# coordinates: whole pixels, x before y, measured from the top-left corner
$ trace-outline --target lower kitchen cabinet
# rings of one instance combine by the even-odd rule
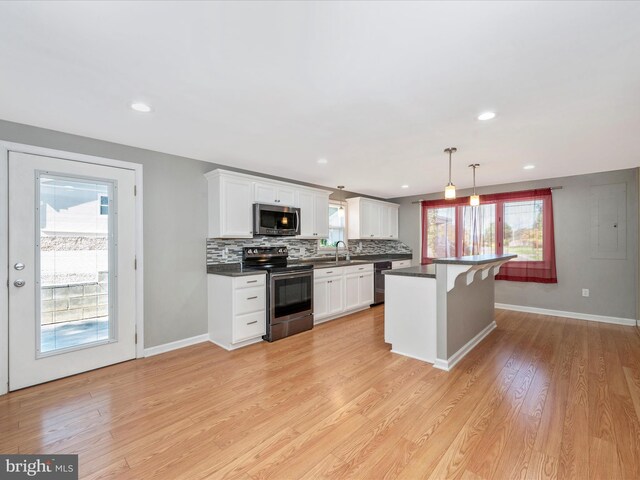
[[[314,323],[320,323],[359,310],[367,308],[373,303],[374,287],[373,264],[364,264],[345,267],[325,269],[317,269],[314,273]]]
[[[331,316],[341,312],[344,310],[343,278],[341,274],[340,276],[331,277],[314,280],[314,320]]]
[[[266,273],[258,273],[254,275],[236,277],[208,274],[208,315],[209,337],[210,341],[226,349],[231,350],[260,341],[266,333]]]

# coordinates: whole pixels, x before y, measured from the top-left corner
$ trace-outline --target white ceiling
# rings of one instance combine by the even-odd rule
[[[460,188],[471,185],[470,162],[481,163],[477,184],[484,185],[640,166],[640,2],[453,2],[449,3],[353,2],[210,3],[164,2],[0,2],[0,118],[330,186],[345,184],[348,190],[385,197],[440,191],[447,180],[446,146],[456,146],[453,180]],[[155,108],[152,114],[138,114],[127,107],[132,100],[148,101]],[[476,120],[478,113],[494,109],[498,116],[487,123]],[[537,165],[533,171],[521,169],[528,163]],[[318,165],[317,158],[327,158],[328,165]]]

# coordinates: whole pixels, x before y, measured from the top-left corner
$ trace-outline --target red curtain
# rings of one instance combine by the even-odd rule
[[[557,283],[552,196],[550,188],[524,191],[481,195],[481,205],[495,204],[495,220],[484,218],[482,222],[471,222],[473,232],[465,231],[463,211],[469,204],[469,197],[463,197],[448,201],[443,199],[422,202],[422,264],[432,263],[433,256],[441,256],[440,252],[445,251],[449,254],[454,251],[456,257],[467,253],[470,237],[474,254],[488,253],[487,249],[493,249],[496,254],[511,253],[517,254],[518,258],[503,265],[496,279],[503,280],[544,283]],[[437,239],[430,238],[428,221],[430,209],[432,222],[436,212],[443,212],[456,220],[445,231],[432,228],[431,235],[438,235]],[[436,243],[440,245],[444,242],[447,246],[446,250],[433,248]],[[455,208],[455,217],[451,212]],[[446,209],[438,211],[433,209]]]

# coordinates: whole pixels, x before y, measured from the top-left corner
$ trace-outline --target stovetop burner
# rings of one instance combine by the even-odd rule
[[[288,250],[286,246],[278,246],[274,247],[243,247],[243,267],[249,269],[254,269],[265,270],[269,272],[276,272],[302,270],[309,270],[314,267],[311,265],[303,265],[299,264],[291,265],[288,262]]]

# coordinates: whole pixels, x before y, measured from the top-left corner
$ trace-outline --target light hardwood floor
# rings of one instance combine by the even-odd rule
[[[298,479],[333,478],[381,479],[454,478],[473,479],[506,478],[640,479],[640,336],[634,328],[497,310],[498,328],[448,374],[429,365],[390,353],[383,341],[383,310],[382,306],[318,326],[315,330],[271,344],[263,343],[230,353],[207,343],[90,372],[0,397],[0,453],[79,453],[81,478],[147,479],[252,478]]]

